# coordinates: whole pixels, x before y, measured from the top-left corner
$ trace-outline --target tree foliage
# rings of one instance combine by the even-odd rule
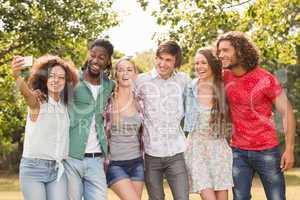
[[[13,0],[0,0],[0,24],[2,25],[0,35],[1,39],[0,44],[0,61],[5,63],[9,58],[10,52],[16,52],[20,53],[25,52],[39,54],[52,52],[64,55],[71,55],[73,58],[78,56],[74,49],[84,41],[89,38],[94,38],[109,27],[113,26],[117,24],[117,15],[111,8],[113,1],[77,0],[27,0],[23,1]]]
[[[154,10],[152,15],[156,17],[158,24],[169,27],[169,34],[167,38],[158,36],[157,40],[173,39],[179,42],[183,48],[185,55],[193,55],[197,48],[205,46],[211,45],[221,33],[227,32],[233,30],[237,30],[247,32],[260,48],[262,52],[262,61],[268,63],[272,62],[272,65],[280,63],[291,64],[296,64],[296,58],[295,45],[300,43],[299,26],[300,12],[300,3],[296,0],[255,0],[257,1],[249,0],[240,1],[236,0],[192,0],[161,0],[159,10]],[[147,4],[145,0],[139,0],[142,7],[146,8]]]
[[[134,58],[134,61],[136,65],[138,68],[139,72],[145,72],[149,71],[153,68],[155,64],[154,65],[155,52],[152,50],[148,50],[136,54]]]
[[[20,96],[10,75],[10,61],[13,54],[26,55],[31,55],[38,57],[46,53],[51,53],[72,59],[77,65],[81,65],[85,58],[87,51],[87,45],[89,41],[101,35],[103,31],[118,24],[118,18],[117,14],[112,8],[113,0],[98,1],[92,0],[0,0],[0,168],[1,163],[11,151],[19,145],[24,131],[26,107],[24,105],[23,100]]]

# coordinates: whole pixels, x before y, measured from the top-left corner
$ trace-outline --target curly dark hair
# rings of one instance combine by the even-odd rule
[[[178,68],[181,66],[182,62],[182,52],[180,46],[174,41],[168,41],[161,43],[158,47],[158,48],[156,52],[156,56],[158,56],[163,53],[167,53],[173,55],[171,56],[175,56],[176,60],[175,63],[175,67]]]
[[[196,55],[198,54],[202,54],[206,59],[212,71],[213,75],[213,85],[214,83],[213,98],[212,100],[213,104],[211,110],[211,117],[210,124],[213,128],[214,129],[219,132],[221,137],[225,137],[226,133],[226,126],[227,124],[230,120],[229,114],[229,110],[227,104],[224,85],[223,83],[222,72],[222,67],[220,62],[215,54],[214,50],[210,48],[201,48],[197,50]]]
[[[72,91],[70,87],[74,86],[77,82],[78,81],[77,70],[72,62],[62,59],[59,57],[54,55],[46,54],[36,59],[32,67],[31,72],[31,73],[28,80],[29,84],[29,88],[33,90],[39,90],[46,95],[48,99],[48,92],[47,83],[49,74],[50,74],[53,67],[57,66],[61,66],[64,71],[65,71],[66,77],[66,82],[63,90],[61,94],[61,98],[62,98],[64,104],[67,105],[69,100],[70,92]]]
[[[250,71],[259,65],[259,52],[257,47],[248,39],[244,33],[237,31],[232,31],[227,33],[226,33],[218,38],[216,46],[217,46],[217,55],[219,55],[219,50],[218,52],[220,42],[225,41],[229,41],[234,48],[235,50],[238,62],[248,71]]]

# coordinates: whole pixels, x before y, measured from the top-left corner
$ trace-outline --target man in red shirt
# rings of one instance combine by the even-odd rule
[[[224,70],[224,79],[225,87],[233,124],[231,144],[233,151],[233,169],[234,189],[233,187],[234,200],[247,200],[252,198],[250,192],[254,173],[258,173],[262,182],[268,200],[285,199],[285,184],[283,172],[291,168],[294,162],[294,154],[295,120],[292,107],[282,87],[276,77],[266,70],[259,66],[259,56],[255,46],[240,32],[230,32],[221,36],[217,42],[217,53]],[[282,156],[280,155],[278,138],[276,132],[276,127],[273,118],[272,108],[273,104],[282,117],[285,139],[285,148]]]

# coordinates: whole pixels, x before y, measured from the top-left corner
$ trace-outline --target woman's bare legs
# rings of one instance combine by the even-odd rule
[[[228,200],[228,190],[221,190],[219,191],[215,191],[216,196],[217,198],[215,199],[220,200]]]
[[[200,195],[202,199],[203,200],[217,200],[216,198],[215,191],[213,189],[209,188],[202,190],[201,191]]]
[[[132,181],[129,179],[123,179],[119,181],[118,181],[112,185],[111,186],[110,188],[118,195],[121,200],[140,200],[142,195],[143,185],[145,183],[136,181]]]
[[[214,191],[213,189],[209,188],[207,189],[205,189],[201,191],[200,195],[203,200],[228,200],[228,190],[226,190]]]

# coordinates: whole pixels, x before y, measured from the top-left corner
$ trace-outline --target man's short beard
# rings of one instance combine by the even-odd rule
[[[89,75],[93,78],[98,78],[100,75],[102,70],[98,70],[100,71],[98,73],[94,73],[91,68],[92,66],[92,64],[88,63],[87,64],[87,68]]]
[[[235,63],[228,65],[227,69],[231,69],[230,70],[239,66],[239,64],[240,63],[236,62]]]

